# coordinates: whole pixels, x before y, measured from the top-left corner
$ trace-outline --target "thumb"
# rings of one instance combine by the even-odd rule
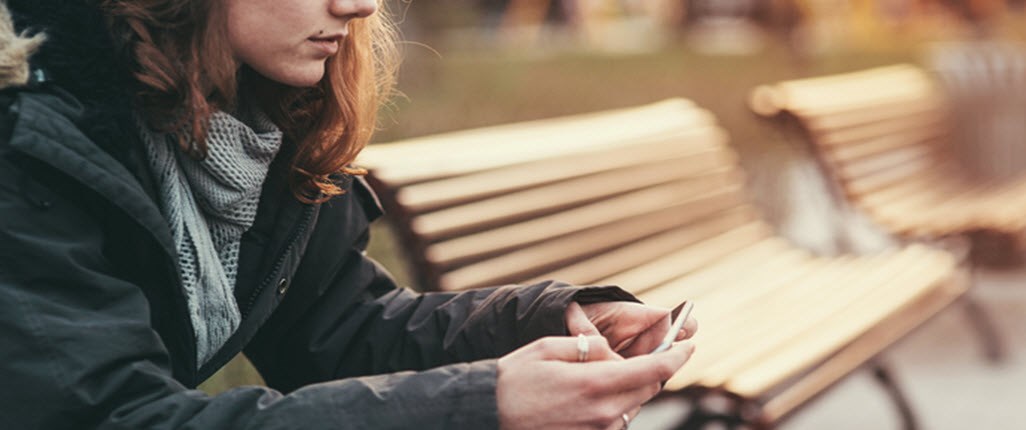
[[[565,317],[565,322],[570,335],[575,336],[579,334],[583,334],[587,336],[599,336],[601,334],[587,316],[580,304],[572,301],[566,310]]]

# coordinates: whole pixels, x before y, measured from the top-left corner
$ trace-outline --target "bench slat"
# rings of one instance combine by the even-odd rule
[[[782,82],[773,86],[775,109],[779,111],[791,111],[806,114],[845,111],[850,110],[852,106],[881,105],[909,100],[920,99],[924,94],[929,95],[933,94],[933,86],[918,67],[906,64],[900,64],[849,73]]]
[[[619,248],[584,261],[540,276],[527,282],[532,283],[548,279],[559,279],[581,284],[606,283],[605,279],[660,259],[686,248],[700,254],[702,258],[682,259],[686,262],[676,266],[680,274],[687,273],[699,267],[707,260],[713,260],[735,251],[748,244],[733,237],[722,239],[723,245],[710,240],[718,236],[727,235],[735,231],[746,231],[746,225],[753,224],[758,217],[750,207],[740,207],[702,219],[697,219],[693,224],[689,224],[645,240]],[[758,226],[759,231],[769,231],[762,226]],[[638,285],[635,281],[624,285]]]
[[[877,207],[901,200],[918,198],[919,194],[926,190],[933,190],[956,191],[965,187],[964,182],[955,173],[946,175],[936,169],[931,169],[931,171],[924,173],[862,197],[861,202],[868,208]]]
[[[919,131],[913,130],[902,133],[878,137],[839,147],[831,147],[825,150],[832,164],[837,165],[854,162],[881,155],[893,150],[899,150],[914,146],[927,146],[940,144],[939,137],[931,130]]]
[[[686,299],[696,299],[711,290],[722,287],[724,281],[730,278],[736,278],[739,272],[751,275],[762,274],[765,267],[777,267],[783,262],[790,264],[810,260],[811,256],[804,250],[797,249],[778,237],[770,237],[735,252],[723,258],[707,262],[705,266],[685,275],[656,280],[650,288],[640,291],[638,297],[647,303],[651,303],[661,306],[671,307]]]
[[[662,196],[637,194],[623,198],[603,202],[575,211],[540,220],[529,221],[523,231],[529,231],[531,225],[540,224],[553,229],[582,231],[566,237],[562,237],[525,248],[503,254],[498,257],[454,269],[441,277],[441,283],[449,289],[482,286],[491,283],[501,283],[530,278],[555,266],[563,266],[620,246],[631,243],[638,239],[667,231],[690,219],[681,216],[681,206],[687,206],[704,214],[737,206],[740,201],[740,188],[717,191],[695,200],[676,202],[665,200]],[[647,198],[665,206],[656,210],[641,200]],[[584,230],[593,224],[602,231]],[[637,206],[625,205],[637,201]],[[553,218],[561,218],[559,223]]]
[[[870,121],[863,124],[852,124],[842,128],[828,128],[812,129],[813,134],[821,144],[829,147],[842,146],[867,140],[885,137],[913,139],[918,141],[945,135],[948,131],[943,124],[950,119],[937,112],[930,112],[911,114],[900,114],[893,117]],[[923,138],[918,136],[924,133],[928,134]],[[811,122],[816,118],[807,120]]]
[[[932,166],[933,160],[931,150],[920,145],[916,145],[893,150],[875,157],[863,159],[841,165],[840,169],[841,173],[846,180],[851,180],[891,171],[895,169],[907,169],[911,166]]]
[[[666,184],[556,213],[548,216],[533,218],[481,232],[429,245],[425,251],[429,262],[449,266],[479,256],[497,252],[513,250],[546,240],[648,214],[669,212],[673,214],[660,224],[665,230],[717,211],[724,211],[744,204],[744,197],[739,186],[730,186],[725,184],[736,183],[736,175],[730,171],[723,171],[718,174],[691,181]]]
[[[396,199],[409,213],[419,213],[494,196],[591,175],[607,171],[636,169],[647,164],[677,160],[679,166],[686,166],[689,158],[700,164],[703,157],[715,157],[721,152],[715,143],[725,138],[722,134],[712,129],[699,131],[685,130],[649,141],[642,141],[614,148],[599,148],[524,164],[517,164],[479,172],[402,187],[397,193]]]
[[[619,285],[633,293],[641,293],[667,282],[689,275],[694,271],[727,256],[733,257],[737,254],[755,256],[760,251],[764,251],[767,255],[780,249],[780,239],[770,239],[770,245],[759,247],[749,245],[757,244],[771,236],[772,232],[763,222],[753,223],[699,243],[695,246],[666,255],[646,264],[601,280],[601,284]]]
[[[677,160],[650,165],[642,169],[618,170],[563,182],[555,185],[532,189],[479,201],[422,215],[410,221],[413,232],[428,241],[434,241],[483,229],[489,226],[506,224],[574,207],[583,204],[651,187],[663,189],[672,188],[685,195],[712,187],[722,187],[741,179],[723,168],[725,157],[732,157],[727,152],[720,152],[702,155],[686,165]]]
[[[508,165],[536,161],[596,148],[613,147],[639,139],[646,140],[675,134],[682,130],[700,131],[715,128],[710,114],[684,99],[673,99],[645,106],[599,113],[543,120],[435,135],[430,137],[410,139],[401,143],[370,145],[358,159],[358,164],[374,171],[374,175],[384,183],[397,187],[433,179],[451,177]],[[575,140],[562,139],[561,136],[576,136]]]
[[[909,162],[889,170],[877,172],[872,175],[865,175],[853,178],[846,176],[847,180],[846,191],[848,195],[857,198],[880,190],[909,179],[921,174],[928,172],[932,165],[932,159],[912,159]]]

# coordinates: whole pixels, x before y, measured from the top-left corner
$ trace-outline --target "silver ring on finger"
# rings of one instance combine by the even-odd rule
[[[627,430],[630,424],[631,418],[628,413],[623,413],[621,416],[623,423],[623,427],[622,425],[621,430]]]
[[[590,346],[587,337],[583,334],[579,334],[577,338],[577,357],[579,362],[587,362],[590,350]]]

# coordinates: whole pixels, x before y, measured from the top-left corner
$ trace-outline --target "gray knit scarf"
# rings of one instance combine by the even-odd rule
[[[180,151],[175,134],[158,133],[145,126],[143,121],[137,121],[148,155],[149,165],[160,195],[161,209],[170,226],[178,256],[179,268],[197,344],[197,361],[202,366],[221,348],[240,325],[241,313],[234,296],[234,288],[237,271],[241,236],[254,223],[262,185],[271,163],[281,146],[282,132],[264,115],[250,108],[235,116],[222,112],[215,113],[210,121],[207,139],[208,155],[198,162]]]

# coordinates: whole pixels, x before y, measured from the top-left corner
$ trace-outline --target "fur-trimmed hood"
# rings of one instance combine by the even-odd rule
[[[6,7],[0,9],[0,88],[25,85],[32,81],[44,81],[73,96],[83,106],[82,129],[98,146],[120,159],[127,145],[135,141],[134,126],[132,122],[132,88],[135,84],[126,62],[121,58],[117,46],[112,39],[99,5],[100,0],[5,0]]]
[[[15,29],[11,16],[4,3],[0,3],[0,89],[26,85],[29,78],[29,56],[36,51],[46,38],[41,34],[30,36],[19,34]]]

